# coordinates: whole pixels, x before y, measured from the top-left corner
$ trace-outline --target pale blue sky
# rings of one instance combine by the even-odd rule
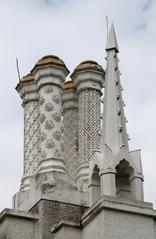
[[[0,107],[1,111],[0,124],[0,151],[1,155],[0,162],[0,209],[7,207],[11,207],[11,197],[19,188],[22,175],[23,151],[23,113],[21,105],[21,101],[17,93],[14,89],[18,81],[14,58],[19,57],[19,62],[21,75],[27,74],[39,58],[47,54],[54,54],[62,58],[72,73],[77,64],[86,59],[92,59],[97,61],[105,68],[106,20],[106,16],[109,16],[109,23],[114,22],[120,51],[120,67],[122,74],[121,79],[124,90],[123,95],[126,105],[125,111],[129,122],[127,126],[131,141],[131,149],[142,148],[142,157],[145,179],[145,199],[156,203],[156,192],[153,185],[156,181],[155,169],[156,167],[156,142],[155,138],[156,132],[156,96],[155,92],[156,86],[156,62],[155,58],[156,52],[156,1],[142,0],[108,0],[48,0],[6,0],[0,2],[0,80],[1,84],[0,91]]]
[[[64,4],[68,1],[66,0],[42,0],[47,4],[49,5],[47,6],[51,5],[52,7],[55,6],[59,6]]]

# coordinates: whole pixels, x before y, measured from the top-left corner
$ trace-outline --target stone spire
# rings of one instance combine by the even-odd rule
[[[117,54],[119,51],[114,28],[113,24],[112,24],[107,41],[106,49],[107,55],[107,62],[105,82],[105,89],[104,100],[102,126],[101,151],[95,153],[92,163],[90,165],[90,175],[89,180],[90,195],[91,203],[95,202],[100,196],[107,195],[119,198],[125,198],[129,200],[138,200],[143,201],[143,174],[142,170],[141,161],[140,150],[129,151],[127,130],[126,129],[126,119],[124,115],[124,103],[122,99],[122,87],[120,81],[120,73],[118,65],[119,60]]]
[[[112,23],[110,30],[107,41],[106,50],[112,50],[113,49],[117,52],[119,52],[117,41],[115,32],[114,27],[114,26]]]
[[[115,153],[119,152],[121,148],[121,147],[126,146],[128,150],[128,138],[126,128],[126,119],[124,115],[124,103],[122,99],[122,87],[120,81],[120,72],[119,70],[117,53],[119,52],[114,27],[112,23],[112,25],[109,34],[106,48],[107,56],[106,78],[105,81],[105,90],[104,103],[103,114],[102,137],[102,148],[104,143],[105,144]]]

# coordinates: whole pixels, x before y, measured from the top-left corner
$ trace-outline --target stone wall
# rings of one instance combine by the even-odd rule
[[[36,214],[23,212],[14,211],[10,209],[5,209],[0,215],[0,238],[17,239],[28,239],[32,238],[35,239],[39,238],[37,236],[38,228],[37,221],[38,219]]]
[[[153,220],[152,218],[133,214],[129,213],[118,212],[111,210],[104,210],[84,228],[83,233],[83,239],[100,239],[104,238],[109,239],[124,239],[122,238],[131,239],[154,239]]]
[[[41,200],[36,206],[31,209],[32,212],[39,212],[39,219],[40,237],[38,238],[45,239],[50,239],[54,238],[54,234],[51,233],[51,231],[52,227],[60,221],[64,219],[75,223],[80,223],[81,217],[83,213],[86,209],[86,207],[74,205],[75,204],[69,204],[61,202],[46,200]]]

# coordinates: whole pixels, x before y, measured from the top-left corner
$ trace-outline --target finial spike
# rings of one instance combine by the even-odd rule
[[[115,49],[116,52],[119,52],[117,41],[115,32],[113,23],[112,23],[108,36],[106,48],[106,50],[110,50]]]

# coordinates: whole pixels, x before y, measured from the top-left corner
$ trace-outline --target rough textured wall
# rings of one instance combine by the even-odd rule
[[[54,235],[51,234],[51,227],[58,222],[63,219],[73,222],[79,223],[82,215],[86,208],[84,207],[71,204],[68,204],[60,202],[45,200],[41,200],[35,208],[36,209],[32,208],[32,210],[33,212],[37,210],[39,210],[39,222],[40,234],[39,239],[52,239]]]
[[[124,239],[122,238],[131,239],[154,239],[154,235],[153,218],[145,216],[137,215],[138,214],[124,213],[125,212],[107,210],[105,209],[92,220],[83,230],[83,239],[105,239],[103,238],[110,239]]]
[[[33,222],[31,220],[27,220],[19,218],[10,217],[5,220],[5,221],[0,224],[0,238],[6,237],[8,239],[35,239],[35,234]]]
[[[154,239],[156,239],[156,218],[154,221]]]
[[[81,229],[79,229],[72,227],[64,226],[66,227],[62,227],[59,231],[56,232],[54,239],[70,239],[68,238],[73,239],[82,239],[82,234]]]

